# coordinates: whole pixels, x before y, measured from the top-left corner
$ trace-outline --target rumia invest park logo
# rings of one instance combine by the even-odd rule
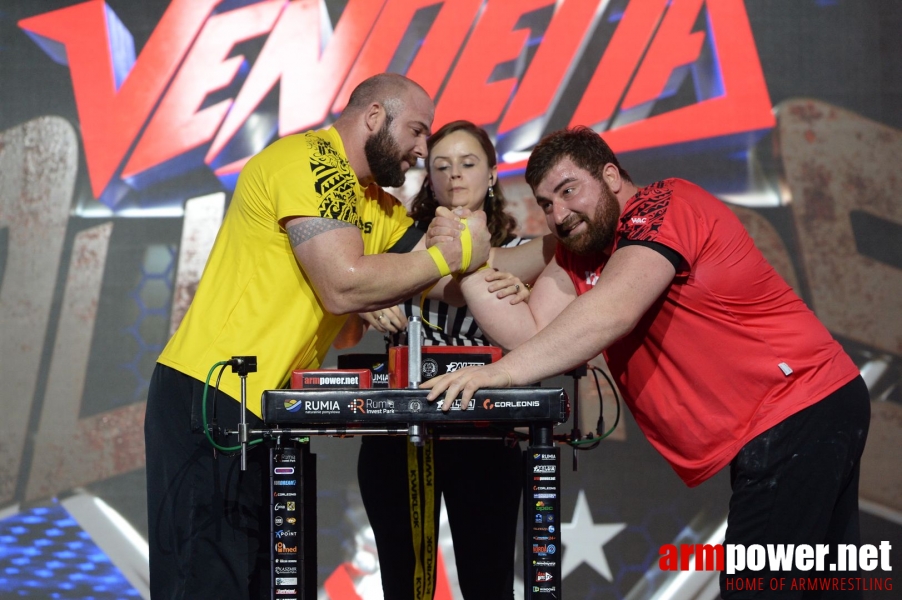
[[[53,59],[69,67],[93,194],[112,207],[120,197],[121,182],[139,188],[204,165],[228,182],[248,158],[275,138],[324,125],[345,106],[352,89],[369,75],[389,70],[403,73],[420,83],[436,101],[435,128],[453,119],[469,119],[491,130],[509,170],[522,168],[523,156],[538,140],[554,115],[554,124],[587,125],[603,133],[617,153],[771,128],[775,122],[743,0],[453,0],[349,0],[333,23],[320,0],[263,0],[251,3],[214,0],[173,0],[138,54],[130,31],[103,0],[92,0],[24,19],[18,23]],[[676,94],[690,76],[695,97],[676,106],[655,104]],[[241,52],[254,39],[261,49],[252,60]]]

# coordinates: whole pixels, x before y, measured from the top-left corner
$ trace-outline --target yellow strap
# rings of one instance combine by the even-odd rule
[[[443,329],[439,326],[430,322],[426,317],[426,312],[424,307],[427,296],[435,286],[437,283],[430,286],[425,290],[424,290],[420,296],[419,309],[421,318],[424,323],[437,330]]]
[[[461,275],[465,274],[470,265],[472,257],[472,236],[469,229],[468,224],[466,219],[463,219],[464,229],[461,233],[460,242],[461,240],[462,260],[461,267],[458,274]],[[475,271],[479,271],[488,268],[488,263],[486,262]]]
[[[426,250],[435,263],[440,272],[440,276],[444,277],[452,273],[448,264],[440,250],[437,246],[432,246]]]
[[[418,448],[408,441],[407,449],[408,467],[408,484],[413,548],[415,557],[414,598],[422,600],[429,600],[433,599],[436,561],[436,552],[434,503],[435,499],[434,484],[434,465],[433,440],[427,436],[423,451],[423,469],[421,474]],[[421,505],[421,489],[423,493],[423,501]]]
[[[472,237],[466,219],[463,220],[464,228],[460,237],[462,256],[461,267],[459,273],[465,273],[469,266],[472,256]]]
[[[424,533],[426,586],[424,592],[424,598],[433,599],[436,565],[437,541],[434,537],[436,533],[435,518],[435,481],[434,447],[432,438],[427,436],[424,446],[424,482],[423,487],[425,499],[424,504]]]
[[[423,580],[424,576],[421,555],[422,523],[422,512],[420,502],[420,490],[421,482],[417,449],[414,445],[408,442],[407,446],[408,486],[412,536],[412,542],[415,559],[415,571],[413,584],[415,598],[421,598],[421,591],[423,587]]]

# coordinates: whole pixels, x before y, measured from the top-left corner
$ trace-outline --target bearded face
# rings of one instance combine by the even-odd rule
[[[594,254],[607,251],[613,242],[620,214],[620,208],[616,197],[605,181],[599,181],[602,195],[591,218],[584,214],[571,213],[561,224],[555,226],[556,236],[565,247],[572,252],[579,255]],[[571,232],[581,222],[585,222],[586,228],[578,233]]]
[[[381,129],[366,140],[364,148],[366,158],[376,184],[383,187],[401,187],[405,181],[405,172],[401,163],[405,158],[404,153],[390,131],[391,119],[386,119]]]

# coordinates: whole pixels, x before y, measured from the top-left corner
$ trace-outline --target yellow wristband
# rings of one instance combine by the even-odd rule
[[[461,267],[458,274],[462,275],[466,273],[470,265],[472,258],[472,237],[466,219],[464,219],[463,222],[465,227],[461,234],[460,240],[461,242],[462,258]],[[487,261],[477,269],[475,270],[478,271],[489,268]]]
[[[472,256],[472,237],[466,219],[463,220],[464,228],[461,234],[460,239],[462,255],[461,266],[459,273],[462,274],[466,272],[470,264]]]
[[[439,271],[442,278],[452,273],[451,272],[450,268],[440,250],[437,246],[432,246],[426,250],[433,260]]]

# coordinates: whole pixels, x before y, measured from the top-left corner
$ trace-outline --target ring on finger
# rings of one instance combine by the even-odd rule
[[[519,284],[515,284],[515,289],[518,293],[520,289],[520,285]]]
[[[381,321],[384,317],[383,313],[380,312],[377,316],[377,320],[379,320]]]

